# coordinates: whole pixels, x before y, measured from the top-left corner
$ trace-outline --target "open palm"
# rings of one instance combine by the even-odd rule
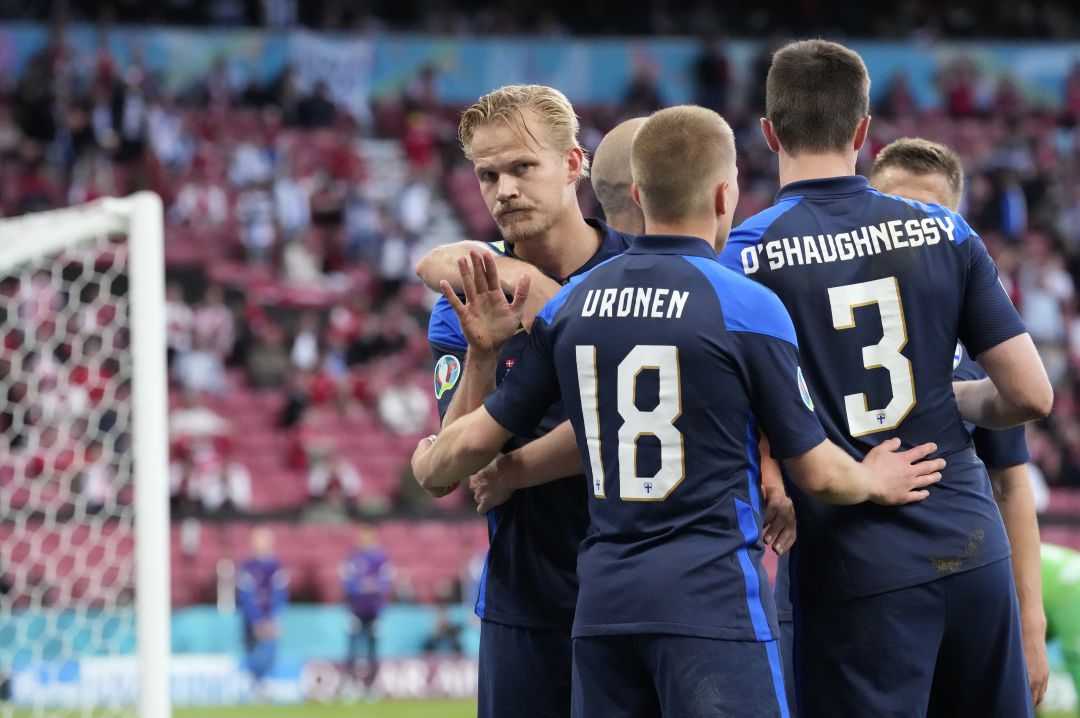
[[[447,281],[441,282],[441,289],[456,313],[464,336],[472,348],[486,352],[497,351],[505,341],[515,334],[519,329],[530,282],[528,275],[523,276],[516,287],[513,302],[508,302],[500,284],[496,264],[490,255],[473,250],[470,254],[471,263],[463,257],[458,262],[465,298],[463,303]]]

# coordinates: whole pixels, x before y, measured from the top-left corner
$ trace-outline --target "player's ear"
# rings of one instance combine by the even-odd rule
[[[871,118],[871,116],[867,115],[861,120],[857,126],[853,141],[853,149],[855,152],[859,152],[863,146],[868,136],[868,130]]]
[[[637,206],[643,210],[643,207],[640,198],[639,190],[638,186],[635,181],[631,186],[631,196],[634,202]]]
[[[767,118],[763,117],[760,120],[760,126],[768,146],[772,152],[779,153],[780,149],[780,145],[774,128],[771,122]]]
[[[584,165],[584,154],[581,148],[576,146],[567,151],[566,155],[567,169],[567,178],[568,184],[573,184],[577,182],[581,175]]]
[[[719,217],[730,213],[734,208],[729,206],[728,193],[729,182],[726,180],[717,184],[714,190],[714,208],[716,216]]]

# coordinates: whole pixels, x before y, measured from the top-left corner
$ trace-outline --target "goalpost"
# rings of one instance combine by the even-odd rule
[[[134,705],[140,718],[169,718],[170,605],[167,414],[162,201],[156,194],[142,192],[126,198],[106,198],[77,207],[0,220],[0,566],[0,716],[28,715],[130,715]]]

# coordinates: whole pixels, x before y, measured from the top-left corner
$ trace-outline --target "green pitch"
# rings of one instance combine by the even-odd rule
[[[187,708],[174,709],[173,718],[266,718],[286,717],[295,718],[473,718],[476,714],[475,702],[445,700],[441,701],[385,701],[371,704],[362,701],[351,705],[333,705],[313,704],[299,705]],[[1069,711],[1041,711],[1038,718],[1075,718],[1076,713]],[[81,718],[81,713],[65,714],[48,714],[57,718]],[[19,711],[14,713],[15,718],[31,718],[32,713],[28,711]]]
[[[350,705],[332,704],[307,704],[301,705],[190,708],[174,709],[173,718],[264,718],[288,717],[293,718],[474,718],[476,714],[476,704],[470,701],[436,700],[426,701],[416,700],[412,701],[382,701],[374,703],[359,701]]]
[[[175,718],[270,718],[278,716],[296,718],[472,718],[476,717],[476,703],[461,701],[388,701],[371,704],[360,702],[349,706],[311,704],[300,706],[282,706],[278,707],[256,706],[228,708],[176,709],[173,714]],[[1037,718],[1075,718],[1077,713],[1056,711],[1040,711]]]
[[[261,705],[230,707],[174,708],[172,718],[370,718],[476,718],[476,705],[474,701],[445,700],[413,700],[409,701],[383,701],[372,703],[361,701],[348,705],[339,704]],[[85,715],[80,712],[61,713],[52,712],[45,714],[50,718],[81,718]],[[36,718],[42,714],[19,710],[13,713],[14,718]],[[9,716],[0,705],[0,716]]]

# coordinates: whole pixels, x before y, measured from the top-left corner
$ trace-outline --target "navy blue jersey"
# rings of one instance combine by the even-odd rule
[[[475,610],[480,618],[512,626],[568,630],[572,624],[578,585],[576,570],[578,548],[587,526],[586,487],[580,476],[517,491],[508,502],[487,513],[490,547],[483,572]],[[467,346],[454,310],[444,297],[438,300],[429,324],[429,340],[436,363],[434,382],[441,417],[446,413],[461,374]],[[604,235],[595,255],[571,276],[575,276],[624,251],[633,237],[610,228],[598,220],[585,220]],[[512,450],[554,429],[567,418],[559,403],[551,406],[537,426],[513,438],[506,450]],[[495,380],[500,383],[525,351],[528,335],[522,330],[502,346]],[[514,257],[513,247],[508,244],[502,251]],[[550,277],[564,285],[568,278]]]
[[[1025,464],[1029,461],[1030,457],[1027,446],[1024,427],[1020,426],[1002,430],[991,430],[966,424],[972,435],[977,455],[988,469],[1002,469]],[[779,557],[775,593],[778,621],[789,621],[794,620],[789,592],[789,555]],[[986,374],[965,349],[961,343],[957,343],[953,360],[954,370],[954,379],[959,380],[976,380],[985,378]]]
[[[879,442],[897,436],[906,448],[933,440],[948,463],[942,482],[931,488],[928,500],[900,507],[824,505],[793,489],[799,522],[798,575],[814,584],[814,595],[826,600],[852,598],[911,585],[986,564],[1010,554],[1004,529],[983,468],[973,453],[971,437],[962,423],[951,386],[954,350],[959,337],[976,355],[1025,331],[983,243],[960,216],[947,209],[881,194],[858,175],[793,183],[780,190],[775,206],[750,218],[732,232],[720,262],[773,289],[791,312],[806,364],[806,377],[828,436],[858,459]]]
[[[825,439],[799,371],[797,343],[789,316],[773,293],[718,265],[710,245],[698,238],[637,237],[629,250],[568,284],[547,304],[532,327],[528,351],[485,405],[497,422],[516,434],[527,434],[543,421],[548,406],[561,400],[573,425],[588,477],[590,522],[577,565],[581,583],[573,636],[661,633],[765,642],[775,637],[774,609],[760,561],[762,553],[758,426],[776,438],[771,448],[779,459],[802,454]]]

